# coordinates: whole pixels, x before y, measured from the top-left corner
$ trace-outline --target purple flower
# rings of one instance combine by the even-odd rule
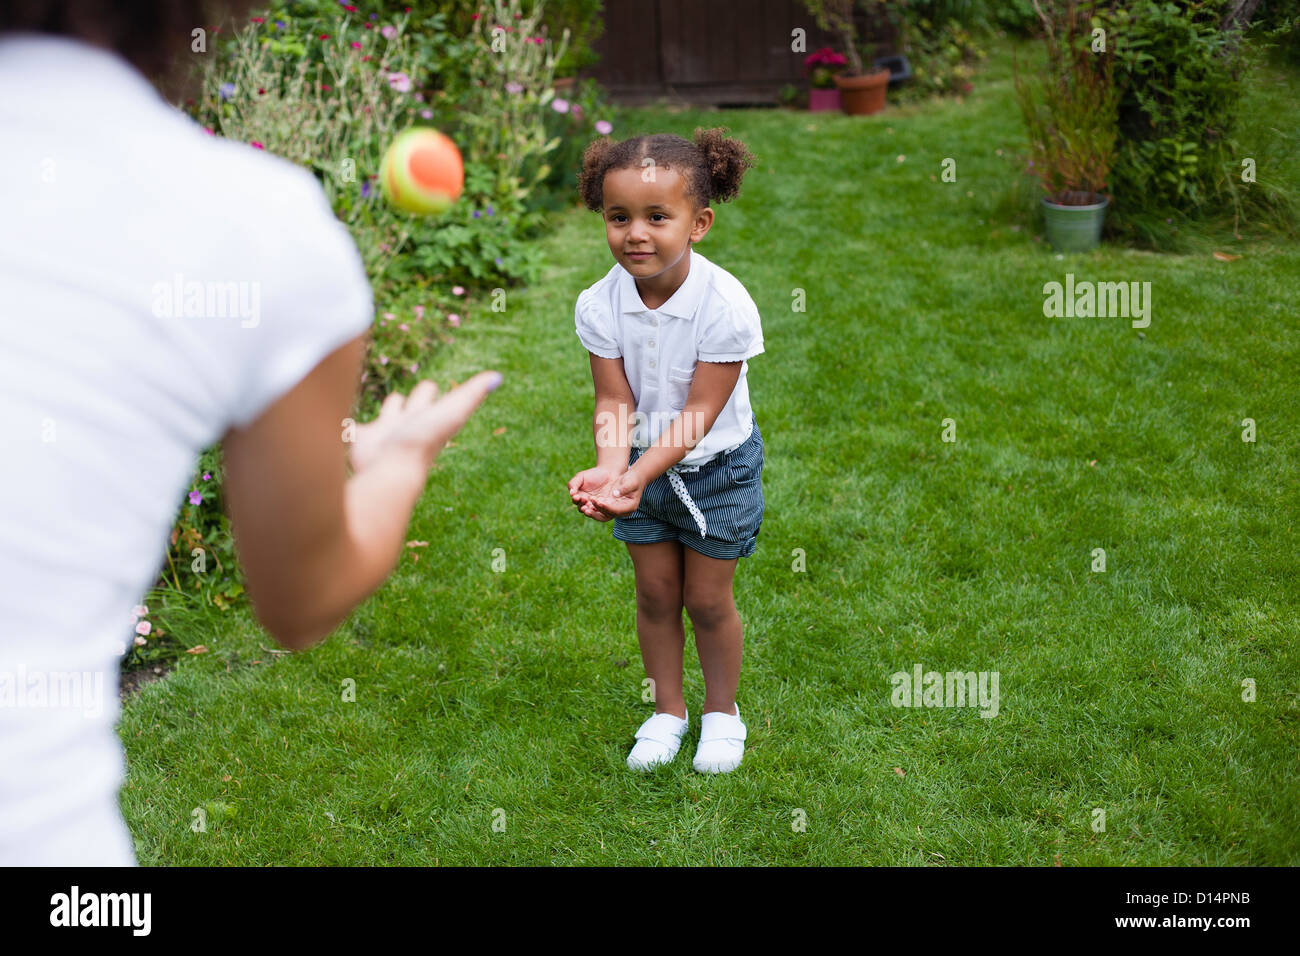
[[[494,216],[494,210],[492,206],[488,206],[486,211],[488,216]]]
[[[189,503],[192,505],[197,505],[201,504],[203,497],[201,493],[196,490],[190,490],[188,497]]]
[[[494,260],[495,264],[499,266],[503,263],[501,257],[496,257]]]
[[[476,209],[473,213],[473,218],[477,219],[481,217],[481,211]]]
[[[202,476],[204,481],[210,480],[211,476],[210,473],[206,472]]]
[[[522,92],[524,88],[521,83],[515,82],[506,83],[506,91],[512,94],[517,94]]]
[[[368,198],[371,192],[371,187],[368,180],[363,182],[361,190],[361,194],[363,198]]]
[[[613,129],[612,124],[605,120],[598,120],[595,124],[596,131],[602,135],[609,135]]]
[[[235,84],[228,82],[221,85],[219,92],[220,97],[223,101],[229,99],[235,92]]]
[[[274,25],[279,29],[283,30],[285,27],[285,22],[276,20]]]
[[[396,28],[391,25],[386,25],[382,27],[380,32],[385,39],[392,39],[396,36],[397,32]]]
[[[397,72],[388,74],[387,80],[391,88],[398,92],[405,93],[411,91],[411,81],[409,76],[404,73]]]
[[[553,110],[559,113],[568,113],[570,106],[567,100],[560,98],[554,98],[551,104]]]

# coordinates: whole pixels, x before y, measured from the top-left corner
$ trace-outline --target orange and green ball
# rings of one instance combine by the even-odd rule
[[[380,169],[381,187],[389,202],[400,209],[423,215],[440,215],[446,212],[460,195],[464,181],[464,169],[461,154],[452,140],[438,130],[417,127],[405,131],[397,136],[384,154]]]

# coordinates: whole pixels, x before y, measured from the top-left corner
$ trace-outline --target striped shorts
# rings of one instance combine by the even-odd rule
[[[721,452],[699,466],[674,467],[645,486],[639,508],[629,516],[614,518],[613,537],[636,545],[675,540],[706,556],[723,560],[751,556],[755,551],[764,508],[761,474],[764,461],[764,448],[761,433],[755,421],[749,438],[732,450]],[[629,468],[645,450],[633,447],[629,456]]]

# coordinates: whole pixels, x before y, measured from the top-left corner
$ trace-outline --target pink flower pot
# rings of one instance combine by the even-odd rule
[[[809,92],[809,112],[841,111],[840,91],[836,88],[828,89],[811,88]]]

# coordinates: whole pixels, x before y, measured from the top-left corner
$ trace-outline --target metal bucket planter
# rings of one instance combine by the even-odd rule
[[[1091,250],[1099,244],[1106,209],[1109,202],[1109,197],[1102,197],[1101,201],[1087,205],[1063,205],[1051,202],[1046,199],[1042,200],[1048,241],[1057,252],[1082,252]]]

